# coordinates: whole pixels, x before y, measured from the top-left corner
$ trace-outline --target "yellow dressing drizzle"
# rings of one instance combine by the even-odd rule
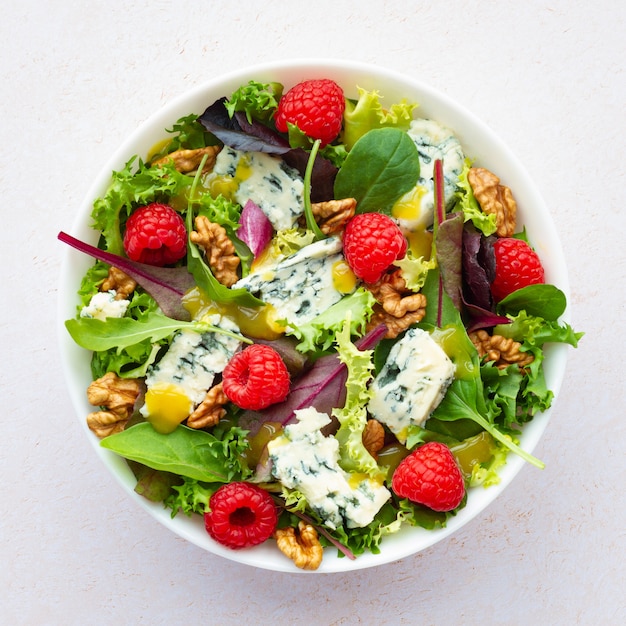
[[[399,198],[393,206],[391,212],[393,218],[407,220],[416,220],[420,218],[421,214],[421,205],[423,196],[426,194],[427,190],[424,186],[416,186]]]
[[[433,330],[432,337],[444,351],[456,366],[455,375],[458,379],[468,379],[473,376],[474,366],[469,355],[463,345],[469,340],[467,338],[460,335],[462,331],[452,326]]]
[[[188,417],[193,409],[192,403],[189,397],[185,394],[181,388],[172,383],[160,383],[154,385],[147,390],[145,397],[145,407],[147,411],[147,418],[157,432],[164,434],[168,434],[174,431],[181,422]]]
[[[355,290],[357,282],[357,276],[354,274],[345,260],[339,260],[334,263],[332,267],[332,275],[333,285],[338,292],[345,294],[350,294]]]
[[[235,322],[243,334],[249,337],[270,340],[276,339],[284,334],[285,327],[278,323],[276,310],[272,305],[267,304],[256,307],[242,307],[232,302],[216,303],[208,298],[196,287],[185,294],[183,301],[184,307],[190,312],[192,319],[200,319],[205,316],[219,314],[229,318]]]

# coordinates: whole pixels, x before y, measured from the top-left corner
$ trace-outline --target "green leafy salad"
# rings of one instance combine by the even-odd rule
[[[505,241],[532,251],[533,233],[517,227],[514,194],[492,173],[472,161],[451,128],[419,115],[419,104],[405,100],[383,107],[383,94],[349,85],[334,114],[339,116],[336,137],[324,142],[296,120],[281,133],[276,122],[288,94],[280,83],[249,82],[198,112],[179,119],[147,155],[135,155],[112,178],[107,191],[93,203],[92,227],[100,233],[95,247],[62,232],[58,238],[95,259],[78,288],[77,316],[65,322],[72,339],[91,354],[92,383],[86,393],[94,411],[85,418],[102,446],[126,459],[137,480],[135,492],[172,510],[170,515],[204,516],[208,525],[214,494],[225,485],[247,482],[270,495],[277,519],[260,541],[274,542],[296,566],[315,570],[321,560],[298,561],[298,554],[326,548],[352,560],[367,551],[377,554],[385,537],[407,526],[440,529],[472,498],[472,490],[495,485],[509,455],[518,455],[538,468],[544,465],[519,445],[523,425],[550,407],[553,397],[544,377],[545,348],[556,342],[576,347],[581,335],[562,319],[567,304],[564,292],[543,280],[543,267],[535,260],[535,279],[517,284],[498,247]],[[462,474],[464,496],[452,510],[438,510],[426,501],[397,495],[391,477],[404,460],[429,441],[445,444]],[[273,387],[247,389],[256,401],[247,404],[230,393],[234,358],[256,344],[273,349],[288,372],[288,393],[262,402]],[[365,252],[354,262],[347,255],[348,224],[360,216],[376,213],[386,215],[401,240],[401,252],[386,261],[374,280],[361,277],[370,268],[369,251],[385,240],[382,234],[359,242]],[[253,505],[230,516],[230,526],[254,525]],[[494,289],[502,282],[513,285],[504,294]],[[255,387],[255,377],[235,383]],[[159,256],[168,245],[177,256]],[[277,539],[286,535],[293,550]],[[249,368],[270,367],[260,360]]]

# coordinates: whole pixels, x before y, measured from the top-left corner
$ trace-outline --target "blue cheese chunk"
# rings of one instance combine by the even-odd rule
[[[334,271],[337,264],[343,261],[342,242],[338,237],[331,237],[306,246],[271,266],[264,266],[257,272],[250,274],[236,283],[233,288],[244,288],[275,308],[277,320],[286,319],[288,324],[299,325],[308,322],[340,300],[347,293],[337,290],[334,283]]]
[[[298,490],[303,494],[310,507],[324,520],[325,525],[334,529],[345,524],[347,528],[363,527],[369,524],[390,496],[390,492],[380,483],[372,479],[347,473],[339,465],[339,443],[333,436],[325,437],[319,430],[331,422],[331,417],[310,407],[295,412],[298,422],[285,427],[284,434],[268,443],[269,456],[272,463],[272,473],[286,488]]]
[[[81,309],[80,316],[86,318],[92,318],[104,321],[107,317],[112,318],[123,318],[129,305],[129,300],[125,299],[116,299],[116,290],[108,290],[110,291],[99,292],[93,295],[90,300],[89,304]]]
[[[146,379],[147,390],[157,387],[171,386],[189,399],[191,408],[197,406],[205,397],[207,392],[212,386],[216,374],[221,373],[230,359],[242,344],[237,338],[218,332],[207,332],[201,333],[186,329],[176,334],[163,358],[149,369]],[[227,318],[214,314],[206,319],[207,323],[232,332],[238,332],[238,327]],[[146,415],[145,405],[141,412]]]
[[[298,172],[286,164],[282,159],[261,152],[243,152],[226,146],[218,154],[212,175],[231,177],[237,186],[233,198],[243,206],[249,199],[258,205],[269,220],[275,230],[285,230],[293,227],[304,211],[303,188],[303,181]]]
[[[441,401],[454,378],[455,366],[443,350],[426,331],[415,328],[409,330],[392,348],[384,365],[370,387],[371,397],[367,408],[371,415],[390,429],[403,444],[406,440],[409,426],[413,425],[422,426]]]
[[[459,176],[463,169],[465,156],[460,142],[451,130],[432,120],[426,119],[416,119],[411,122],[408,134],[414,142],[418,150],[420,166],[420,174],[417,184],[416,189],[410,192],[417,201],[417,206],[413,207],[412,216],[399,219],[400,227],[406,230],[414,231],[428,227],[433,223],[434,209],[434,164],[437,159],[443,160],[444,188],[444,193],[448,207],[455,193]]]

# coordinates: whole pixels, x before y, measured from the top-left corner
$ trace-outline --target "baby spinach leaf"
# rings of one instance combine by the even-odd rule
[[[524,309],[528,315],[532,316],[541,317],[549,321],[555,321],[564,313],[566,306],[566,297],[564,293],[554,285],[546,284],[536,284],[527,286],[517,290],[509,295],[499,302],[498,309],[512,315],[515,315]]]
[[[242,476],[242,467],[238,458],[247,445],[243,436],[243,432],[236,428],[228,430],[228,438],[222,441],[206,431],[192,429],[181,425],[169,434],[158,433],[149,423],[143,422],[103,439],[100,445],[127,459],[138,462],[153,469],[164,471],[205,482],[216,482],[225,483]]]
[[[396,128],[380,128],[369,131],[358,140],[347,156],[343,166],[337,174],[334,187],[336,198],[354,197],[357,201],[357,212],[361,213],[378,211],[389,214],[394,203],[405,193],[415,186],[419,176],[419,156],[416,146],[407,133]]]

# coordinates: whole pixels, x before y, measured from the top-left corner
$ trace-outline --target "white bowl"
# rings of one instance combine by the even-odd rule
[[[306,78],[332,78],[343,87],[348,97],[356,97],[356,85],[369,90],[377,89],[384,98],[383,103],[391,104],[403,98],[420,103],[415,115],[430,117],[451,128],[459,138],[466,152],[479,165],[493,170],[513,192],[519,207],[519,227],[524,225],[546,268],[546,281],[556,285],[569,296],[568,279],[561,246],[550,215],[536,187],[519,161],[491,129],[460,105],[416,79],[380,67],[345,61],[296,60],[262,65],[233,72],[203,84],[174,100],[151,117],[127,138],[102,169],[79,210],[70,234],[95,245],[98,235],[89,226],[93,200],[103,194],[110,181],[111,171],[122,169],[130,156],[137,154],[144,157],[150,148],[165,136],[164,128],[170,128],[177,119],[192,112],[200,114],[219,97],[228,96],[238,87],[252,79],[264,82],[279,81],[287,88]],[[215,543],[206,533],[201,516],[188,517],[181,513],[173,519],[162,504],[154,504],[134,492],[135,482],[134,476],[122,458],[100,447],[99,440],[87,429],[85,417],[93,409],[86,401],[86,390],[91,381],[89,364],[90,354],[76,345],[65,330],[64,321],[74,316],[78,300],[76,294],[81,278],[94,260],[68,247],[64,251],[59,293],[58,325],[64,372],[78,419],[90,440],[96,453],[132,499],[173,532],[210,552],[241,563],[276,571],[301,572],[271,543],[250,549],[233,551]],[[487,488],[478,487],[471,490],[466,507],[449,520],[446,528],[432,531],[409,527],[383,540],[380,555],[366,553],[353,560],[336,557],[336,549],[328,548],[318,573],[339,572],[371,567],[394,561],[421,551],[455,532],[479,514],[502,493],[523,466],[524,460],[511,453],[498,485]],[[567,354],[566,346],[560,344],[550,347],[545,362],[545,371],[548,387],[557,395],[563,378]],[[525,426],[521,438],[522,447],[532,453],[546,427],[550,416],[549,409]]]

